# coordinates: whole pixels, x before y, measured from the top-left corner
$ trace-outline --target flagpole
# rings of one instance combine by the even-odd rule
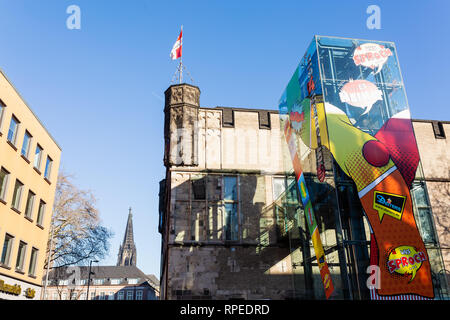
[[[183,35],[182,33],[181,42],[181,53],[179,67],[179,84],[181,84],[182,80],[182,53]],[[183,24],[181,27],[181,34],[183,31]]]

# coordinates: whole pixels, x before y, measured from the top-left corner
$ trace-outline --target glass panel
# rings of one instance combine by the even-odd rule
[[[21,194],[22,189],[23,185],[19,180],[16,180],[13,196],[12,203],[14,208],[18,210],[19,209]]]
[[[0,130],[2,126],[3,115],[4,115],[5,106],[0,100]]]
[[[22,145],[21,154],[26,157],[28,157],[29,143],[30,145],[31,135],[27,132],[29,131],[26,131],[24,137],[23,143]]]
[[[9,261],[9,258],[12,241],[13,238],[11,236],[7,235],[5,235],[5,239],[4,241],[1,259],[1,263],[5,265],[7,265]]]
[[[31,218],[32,216],[32,211],[34,202],[35,194],[31,191],[29,191],[27,199],[26,208],[25,216],[26,214],[26,216]]]
[[[7,139],[14,144],[15,144],[16,132],[17,134],[18,120],[13,116],[12,116],[8,133]]]
[[[40,169],[41,158],[42,154],[42,149],[38,144],[35,151],[34,166],[38,169]]]
[[[224,177],[224,199],[227,200],[237,200],[237,178],[235,177]]]
[[[25,252],[26,248],[26,244],[25,243],[21,241],[19,244],[18,253],[16,263],[16,269],[21,270],[23,269],[24,259]]]
[[[27,272],[31,275],[35,275],[36,263],[38,251],[38,249],[34,248],[32,248],[31,256],[30,261],[29,272]]]
[[[45,178],[49,179],[50,174],[52,165],[52,159],[49,157],[47,157],[46,165],[44,175]]]
[[[226,240],[238,240],[238,231],[237,210],[237,204],[233,203],[225,203],[225,236]]]
[[[285,179],[283,176],[282,178],[278,177],[274,177],[273,180],[273,200],[276,201],[285,191]]]
[[[8,177],[9,173],[3,168],[1,168],[0,175],[0,199],[2,199],[4,200],[6,196],[6,190]]]
[[[41,225],[43,221],[43,217],[45,212],[45,207],[46,205],[44,201],[40,200],[38,215],[37,220],[37,222],[40,226]]]

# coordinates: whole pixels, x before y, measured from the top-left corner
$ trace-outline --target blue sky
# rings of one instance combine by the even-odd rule
[[[176,62],[170,60],[169,53],[179,33],[180,25],[184,25],[183,60],[196,84],[201,90],[201,105],[206,107],[227,106],[276,109],[281,94],[314,34],[392,41],[396,44],[410,106],[413,118],[449,120],[448,95],[450,84],[449,1],[383,1],[379,0],[313,1],[191,1],[39,0],[0,0],[0,66],[63,149],[61,169],[75,175],[78,187],[92,190],[97,197],[103,223],[115,232],[109,257],[99,264],[115,265],[119,245],[123,237],[129,206],[133,208],[135,240],[138,252],[138,266],[145,272],[159,276],[160,262],[160,236],[157,230],[158,218],[158,182],[164,177],[163,154],[163,95],[175,72]],[[366,8],[373,3],[381,8],[381,30],[369,30],[366,26]],[[81,30],[66,29],[66,8],[73,3],[81,8]]]

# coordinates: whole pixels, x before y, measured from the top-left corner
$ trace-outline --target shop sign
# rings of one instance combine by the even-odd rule
[[[35,296],[35,290],[31,288],[27,288],[25,291],[25,296],[28,298],[33,299]]]
[[[20,295],[21,291],[21,286],[16,284],[13,285],[5,284],[3,280],[0,280],[0,292],[2,292],[15,295]]]

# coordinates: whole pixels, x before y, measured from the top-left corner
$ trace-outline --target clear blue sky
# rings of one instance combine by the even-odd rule
[[[129,205],[133,207],[135,240],[138,252],[138,265],[144,272],[159,275],[160,263],[160,236],[157,230],[158,218],[158,182],[164,177],[163,154],[163,92],[170,84],[177,64],[168,57],[179,31],[184,24],[184,61],[201,92],[201,106],[213,107],[217,105],[276,109],[278,99],[314,34],[392,41],[396,44],[410,106],[413,118],[449,120],[450,65],[448,53],[450,49],[450,1],[383,1],[379,0],[335,1],[189,1],[39,0],[0,0],[0,66],[63,149],[61,168],[76,175],[76,185],[95,192],[104,225],[112,229],[115,235],[111,242],[110,256],[100,264],[115,264],[119,245],[123,238]],[[366,9],[371,3],[381,7],[381,30],[369,30],[366,26]],[[66,8],[73,3],[81,8],[81,30],[66,29]]]

